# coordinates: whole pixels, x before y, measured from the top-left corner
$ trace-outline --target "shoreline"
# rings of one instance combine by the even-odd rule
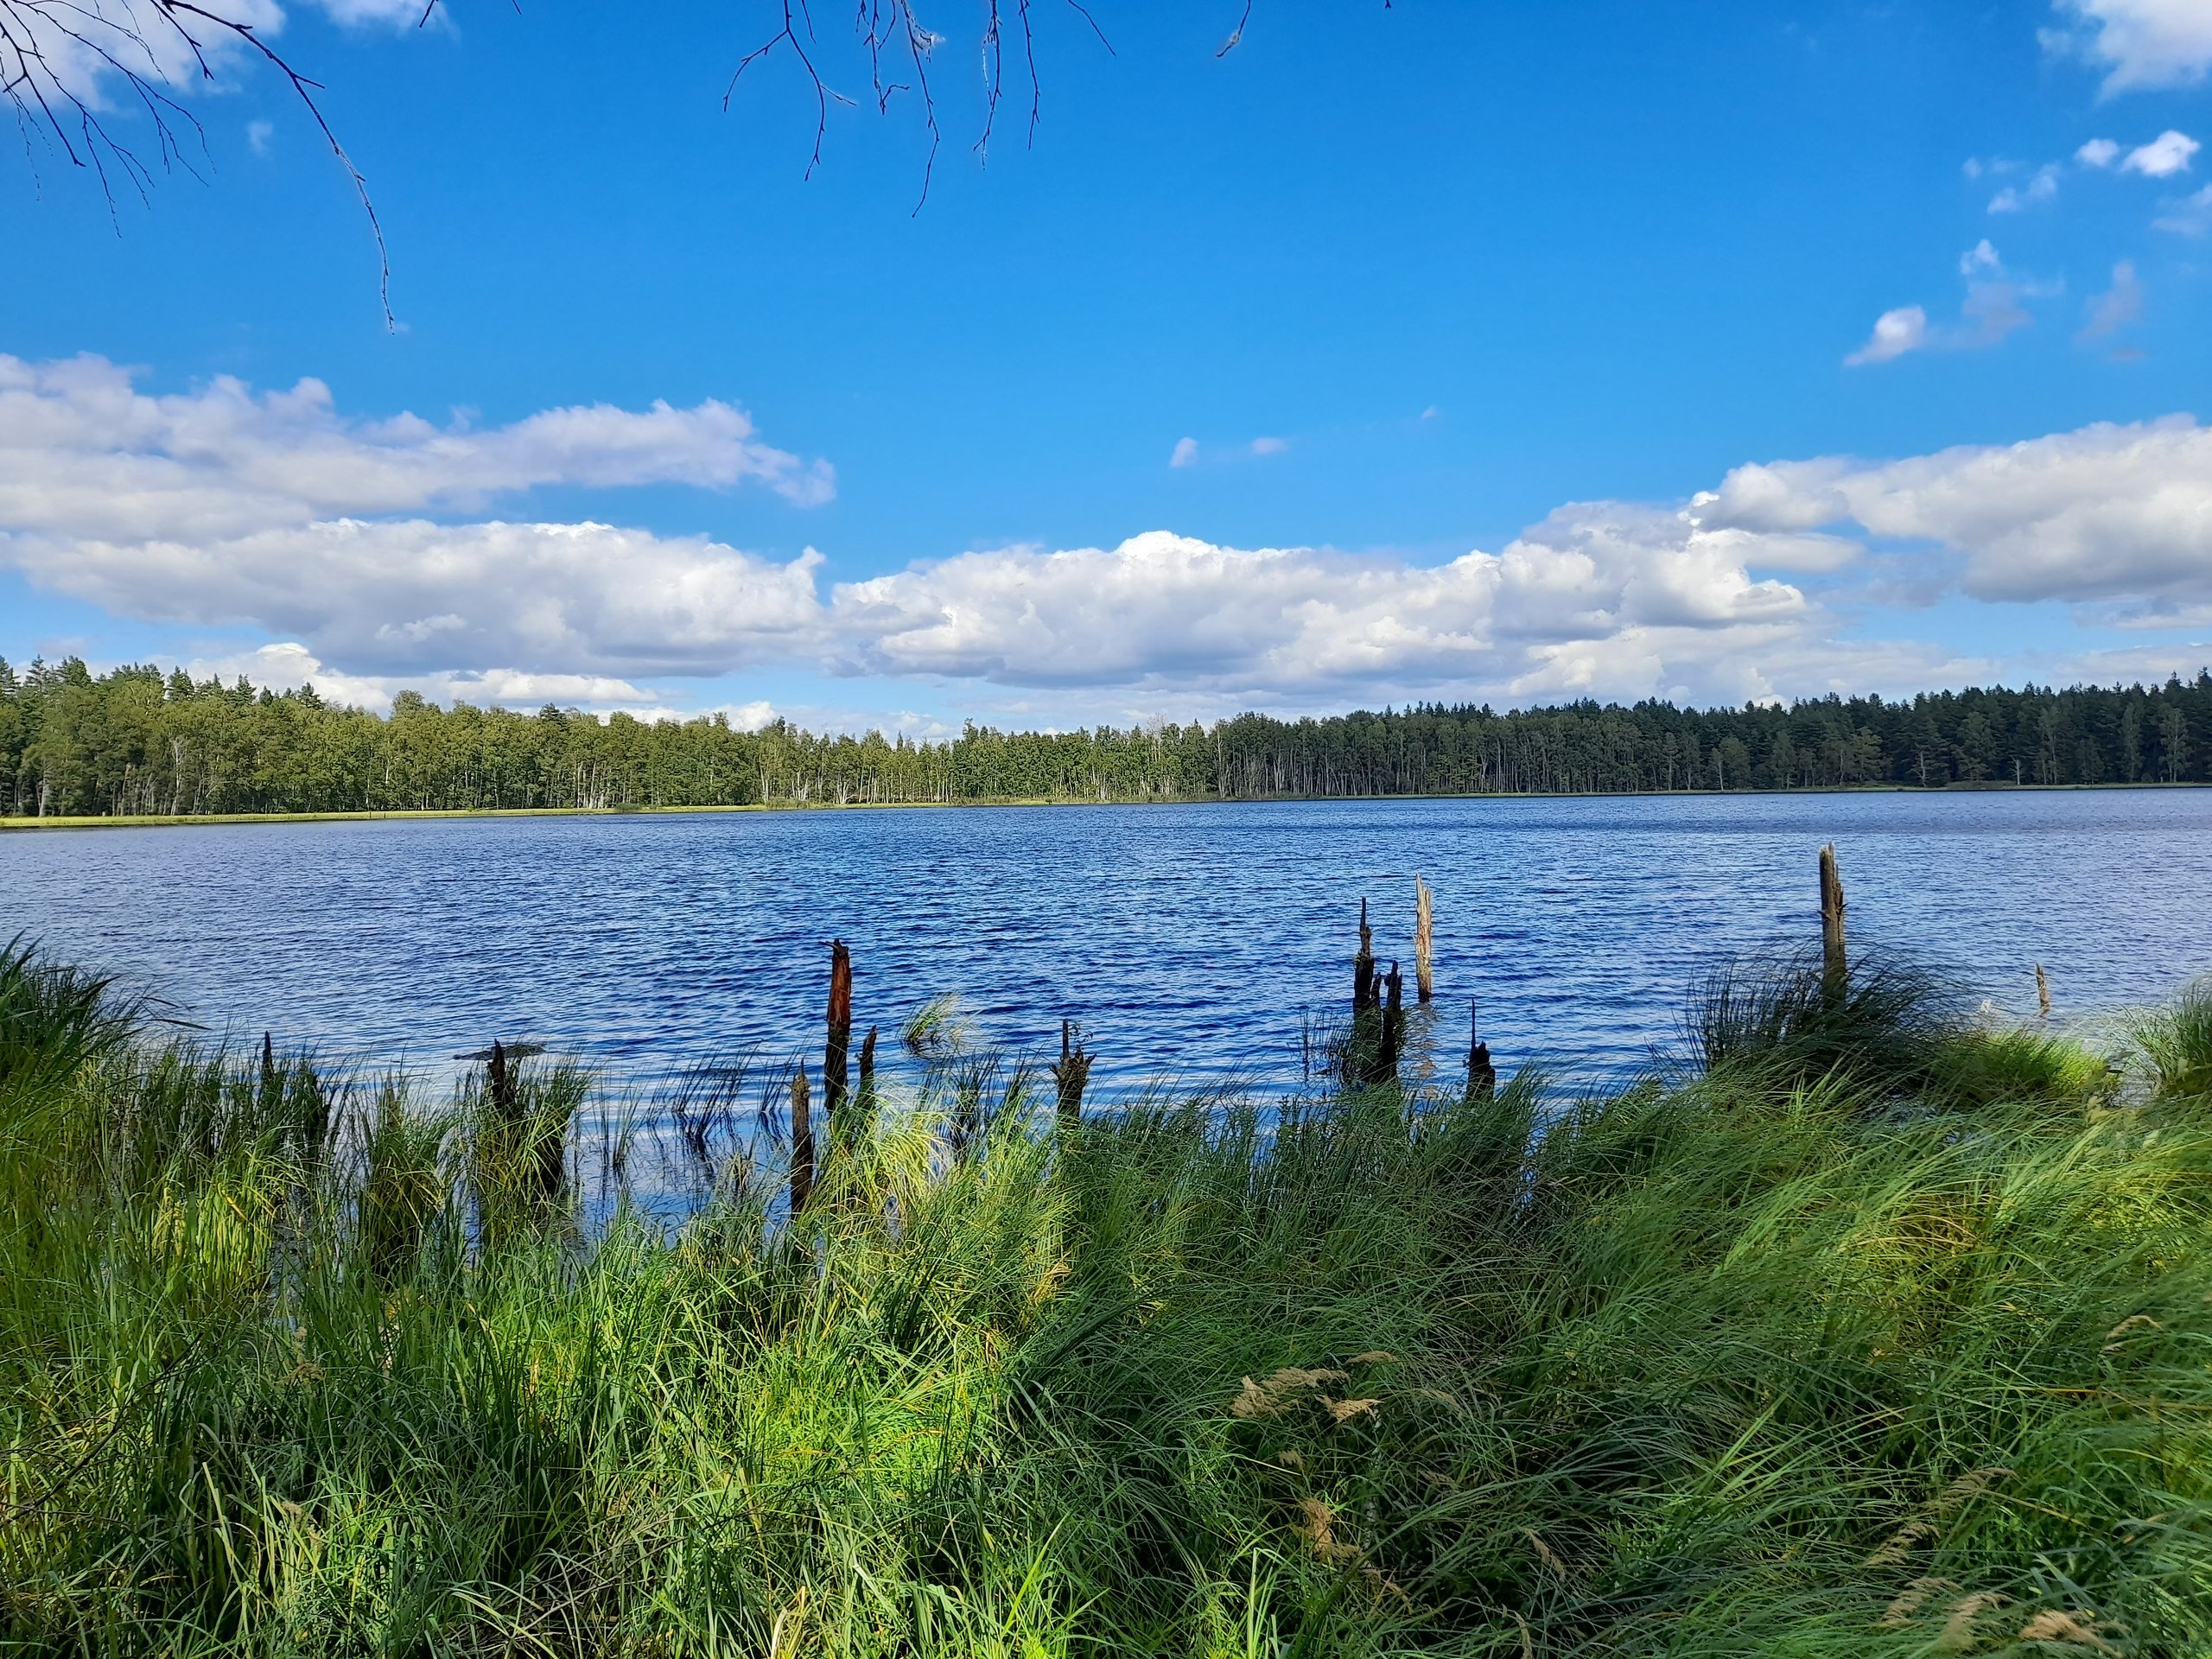
[[[164,815],[0,817],[0,833],[280,823],[368,823],[387,821],[645,817],[779,812],[800,813],[893,810],[969,810],[982,808],[1076,808],[1308,804],[1332,802],[1700,798],[1742,798],[1810,795],[2022,793],[2203,790],[2212,785],[2193,781],[2031,785],[1980,781],[1922,788],[1891,783],[1817,786],[1784,790],[1710,790],[1317,795],[1098,800],[1076,798],[1010,798],[954,801],[776,802],[724,804],[443,809]]]

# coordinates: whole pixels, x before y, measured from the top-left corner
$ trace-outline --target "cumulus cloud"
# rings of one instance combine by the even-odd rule
[[[2093,138],[2082,145],[2075,153],[2075,160],[2083,166],[2101,169],[2111,167],[2121,154],[2121,145],[2108,138]]]
[[[2108,94],[2135,89],[2188,85],[2202,80],[2212,64],[2212,8],[2201,0],[2054,0],[2063,27],[2044,31],[2044,41],[2050,49],[2078,54],[2107,69],[2103,90]]]
[[[1928,343],[1929,321],[1925,309],[1918,304],[1891,309],[1878,317],[1866,342],[1843,359],[1847,365],[1856,366],[1886,362],[1922,348]]]
[[[1168,464],[1173,468],[1186,468],[1195,464],[1198,457],[1198,447],[1196,438],[1186,435],[1178,440],[1172,450]]]
[[[1993,213],[2016,213],[2055,199],[2059,191],[2058,168],[2056,164],[2048,164],[2039,168],[2023,186],[2004,188],[1989,201],[1988,211]]]
[[[2007,271],[1994,245],[1986,237],[1960,257],[1959,270],[1967,285],[1957,322],[1941,326],[1932,323],[1923,306],[1898,307],[1880,315],[1868,340],[1843,359],[1847,367],[1881,364],[1919,350],[1961,351],[1992,346],[2033,321],[2022,300],[2056,294],[2059,285],[2022,277]]]
[[[1274,436],[1261,436],[1252,439],[1249,446],[1249,451],[1255,457],[1264,457],[1281,454],[1289,448],[1287,440]]]
[[[2130,152],[2120,164],[2124,170],[2133,171],[2152,178],[2167,178],[2190,169],[2192,158],[2202,148],[2197,140],[2177,130],[2170,130]]]
[[[2194,238],[2202,238],[2212,231],[2212,185],[2209,185],[2171,206],[2152,222],[2155,228]]]
[[[2110,620],[2150,620],[2177,604],[2212,601],[2212,432],[2185,416],[2148,423],[2100,424],[2007,446],[1966,447],[1873,466],[1833,459],[1738,467],[1702,507],[1700,522],[1770,534],[1855,525],[1875,537],[1935,546],[1959,560],[1961,589],[1979,600],[2095,603]]]
[[[655,677],[706,677],[772,665],[879,683],[958,684],[963,704],[1019,702],[1029,718],[1096,717],[1101,710],[1309,707],[1421,696],[1673,696],[1724,701],[1849,684],[1891,686],[1970,670],[1935,648],[1856,636],[1856,626],[1882,604],[1923,603],[1955,588],[1983,601],[2060,600],[2129,626],[2212,613],[2212,433],[2184,417],[1876,463],[1832,457],[1745,466],[1685,505],[1586,501],[1563,506],[1501,547],[1433,563],[1310,547],[1236,548],[1155,530],[1109,546],[984,548],[833,586],[813,551],[779,561],[710,540],[593,523],[441,518],[430,509],[540,480],[748,480],[804,495],[809,471],[731,426],[732,411],[554,411],[491,431],[340,419],[319,386],[267,396],[229,385],[169,401],[144,397],[111,366],[84,359],[36,366],[8,361],[0,401],[0,563],[120,615],[191,627],[251,627],[271,640],[235,671],[378,706],[404,685],[446,699],[668,712]],[[737,704],[731,718],[772,719],[767,705]]]
[[[2089,302],[2088,320],[2077,338],[2084,341],[2106,338],[2140,318],[2143,302],[2143,289],[2132,261],[2122,260],[2113,266],[2111,288]]]
[[[1830,563],[1836,552],[1816,537],[1701,530],[1677,512],[1614,502],[1564,507],[1497,553],[1472,552],[1438,568],[1312,549],[1234,549],[1156,531],[1112,547],[1058,550],[1020,547],[969,553],[836,588],[832,608],[849,671],[976,680],[1007,686],[1180,687],[1281,696],[1376,683],[1532,685],[1571,647],[1619,644],[1607,685],[1627,695],[1658,683],[1628,640],[1738,690],[1740,647],[1803,632],[1814,608],[1800,588],[1750,569],[1770,543],[1774,564]]]

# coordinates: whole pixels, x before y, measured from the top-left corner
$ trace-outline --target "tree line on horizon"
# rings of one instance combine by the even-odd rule
[[[133,664],[98,675],[73,658],[17,671],[0,658],[0,811],[30,817],[1056,800],[1113,802],[1471,794],[1754,791],[1864,785],[2178,784],[2212,781],[2212,671],[2153,685],[1963,689],[1890,700],[1872,696],[1699,710],[1656,700],[1496,711],[1488,706],[1430,704],[1293,721],[1251,712],[1217,722],[1013,733],[973,724],[947,741],[812,734],[783,721],[747,731],[718,715],[658,721],[546,706],[532,713],[399,694],[389,715],[329,702],[308,686],[282,691]]]

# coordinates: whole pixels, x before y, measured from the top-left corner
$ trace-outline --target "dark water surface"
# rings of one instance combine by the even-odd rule
[[[1091,1030],[1101,1082],[1129,1084],[1157,1075],[1296,1081],[1303,1010],[1334,1013],[1347,996],[1357,901],[1373,900],[1379,954],[1410,961],[1414,872],[1435,888],[1440,1043],[1461,1047],[1471,997],[1503,1065],[1534,1056],[1618,1065],[1673,1039],[1688,985],[1724,956],[1783,937],[1817,939],[1816,846],[1834,838],[1849,892],[1853,941],[1908,947],[2004,1007],[2033,1008],[2032,963],[2049,967],[2062,1012],[2086,1013],[2154,999],[2212,963],[2212,792],[2036,792],[1509,799],[912,810],[231,825],[0,836],[0,926],[162,994],[209,1027],[311,1043],[330,1053],[431,1064],[493,1037],[531,1039],[645,1071],[738,1048],[789,1053],[816,1044],[831,936],[855,948],[858,1021],[893,1029],[924,999],[952,992],[987,1039],[1041,1054],[1071,1014]]]

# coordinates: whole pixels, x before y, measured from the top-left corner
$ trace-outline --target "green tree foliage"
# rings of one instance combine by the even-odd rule
[[[0,810],[23,817],[1023,800],[1127,801],[1295,797],[1782,789],[1866,785],[2183,783],[2212,780],[2212,671],[2154,687],[1974,689],[1888,702],[1876,696],[1698,711],[1655,701],[1497,712],[1487,706],[1430,704],[1295,721],[1251,713],[1215,723],[1019,734],[972,725],[948,741],[814,734],[779,721],[758,732],[734,728],[723,715],[655,722],[547,706],[534,714],[400,695],[388,717],[328,703],[310,687],[283,692],[129,665],[98,677],[75,658],[16,672],[0,659]]]

